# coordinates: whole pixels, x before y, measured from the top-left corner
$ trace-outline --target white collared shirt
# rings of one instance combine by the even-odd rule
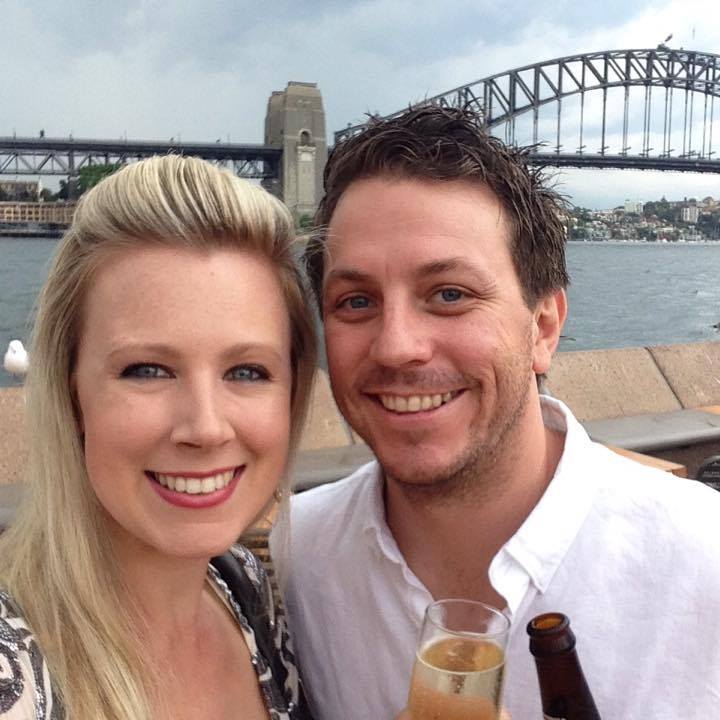
[[[533,720],[542,717],[538,685],[525,629],[527,622],[540,612],[559,611],[569,616],[578,641],[578,653],[602,717],[608,720],[676,720],[688,718],[720,718],[720,494],[701,485],[632,462],[592,442],[562,402],[542,397],[544,424],[567,434],[563,454],[550,485],[522,526],[493,559],[489,573],[494,589],[505,598],[512,622],[504,698],[513,720]],[[377,463],[369,463],[347,479],[303,493],[292,500],[292,538],[286,601],[300,668],[318,720],[392,720],[405,705],[423,610],[434,599],[406,564],[385,521],[381,473]]]

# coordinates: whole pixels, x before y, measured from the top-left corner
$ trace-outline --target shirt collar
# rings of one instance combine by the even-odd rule
[[[498,553],[491,563],[490,576],[498,592],[507,596],[516,594],[503,587],[503,576],[511,577],[515,572],[506,573],[501,566],[509,562],[519,568],[540,592],[545,591],[590,511],[597,488],[597,478],[586,459],[590,440],[585,430],[561,401],[547,396],[540,396],[544,425],[565,434],[563,453],[550,483],[540,500],[520,528]],[[362,523],[363,534],[373,537],[382,552],[389,560],[407,566],[386,522],[383,473],[376,460],[358,470],[366,479],[362,492],[357,499],[356,516]],[[508,604],[511,610],[516,603],[508,597]]]
[[[499,552],[491,565],[496,564],[502,554],[507,554],[521,566],[540,593],[545,591],[566,554],[590,511],[598,488],[597,477],[587,456],[590,440],[583,428],[561,401],[541,395],[543,419],[546,427],[565,433],[564,449],[552,479],[540,500],[520,528]]]
[[[404,566],[406,565],[395,539],[391,532],[387,523],[384,496],[385,481],[383,472],[378,462],[374,461],[366,467],[365,473],[368,478],[358,512],[363,520],[363,533],[373,538],[385,556],[395,562],[399,562]]]

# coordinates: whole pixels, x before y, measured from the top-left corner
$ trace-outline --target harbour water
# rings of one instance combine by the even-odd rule
[[[720,339],[720,331],[713,326],[720,322],[720,244],[603,243],[570,243],[566,252],[572,284],[569,289],[569,315],[559,349],[569,350],[654,345]],[[57,240],[0,238],[0,354],[4,353],[12,338],[28,339],[33,305],[46,274]],[[17,383],[0,368],[0,387]]]

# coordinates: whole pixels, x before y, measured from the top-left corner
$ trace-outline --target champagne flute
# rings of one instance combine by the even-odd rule
[[[492,606],[471,600],[447,599],[432,603],[426,610],[418,645],[408,701],[408,709],[412,720],[498,720],[500,713],[506,651],[510,622],[506,615]]]

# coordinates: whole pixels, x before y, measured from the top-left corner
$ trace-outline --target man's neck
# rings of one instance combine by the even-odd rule
[[[448,597],[465,597],[503,605],[503,600],[490,584],[488,572],[491,561],[504,544],[514,535],[540,500],[554,474],[564,448],[564,435],[544,427],[539,405],[526,421],[518,425],[516,436],[506,445],[511,449],[492,465],[492,478],[484,478],[477,493],[467,492],[457,499],[447,498],[420,503],[407,497],[402,488],[390,478],[386,481],[385,498],[387,523],[408,565],[435,598]]]

